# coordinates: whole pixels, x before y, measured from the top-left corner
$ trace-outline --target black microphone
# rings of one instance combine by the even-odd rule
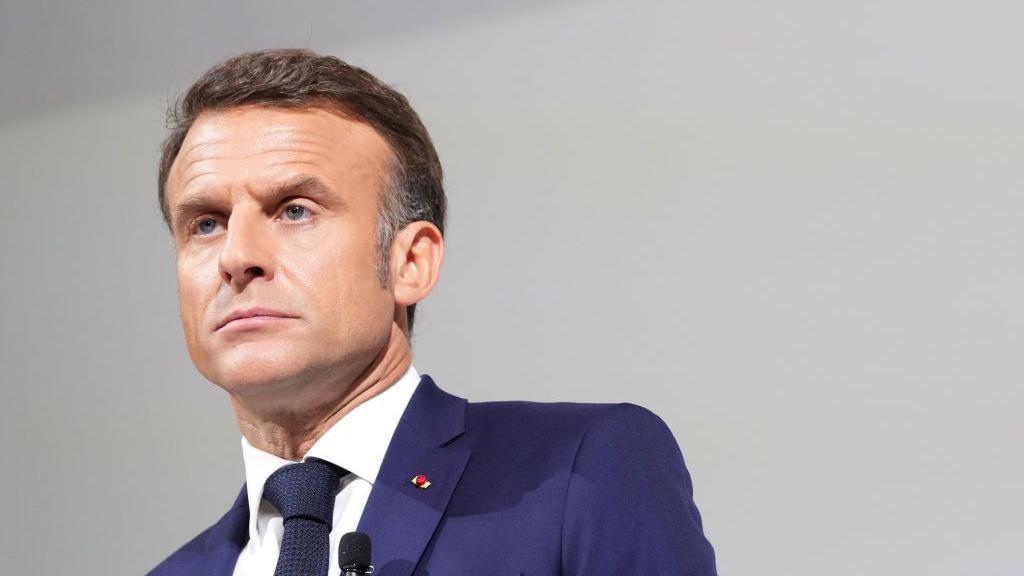
[[[343,576],[358,576],[373,573],[373,568],[371,564],[371,542],[368,534],[360,532],[350,532],[343,535],[339,544],[339,563]]]

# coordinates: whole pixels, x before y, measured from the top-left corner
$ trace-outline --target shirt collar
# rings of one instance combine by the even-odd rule
[[[411,364],[400,379],[383,391],[356,407],[337,422],[317,440],[304,457],[304,460],[313,457],[325,460],[341,467],[372,485],[375,481],[392,437],[400,419],[420,380],[420,375]],[[257,523],[264,485],[267,479],[278,469],[293,462],[254,447],[243,436],[241,441],[247,488],[250,519],[249,526],[250,540],[258,536]]]

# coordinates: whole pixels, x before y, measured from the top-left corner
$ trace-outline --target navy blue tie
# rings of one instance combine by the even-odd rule
[[[264,487],[264,497],[280,511],[284,520],[284,531],[279,558],[274,576],[327,576],[330,557],[329,538],[332,524],[334,503],[340,479],[347,472],[327,462],[311,458],[305,462],[287,465],[274,472],[268,479]]]

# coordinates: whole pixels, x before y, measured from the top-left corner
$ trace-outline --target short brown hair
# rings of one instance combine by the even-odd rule
[[[443,234],[445,227],[446,197],[444,192],[442,167],[428,132],[404,96],[363,69],[348,64],[333,56],[324,56],[305,49],[272,49],[245,53],[218,64],[202,75],[168,111],[168,126],[171,132],[163,144],[158,181],[158,197],[165,224],[172,229],[164,191],[169,171],[193,122],[203,111],[228,109],[248,105],[293,108],[328,108],[370,125],[387,141],[395,157],[392,173],[380,194],[378,232],[378,275],[383,286],[391,284],[388,263],[391,243],[396,232],[411,222],[423,220],[433,223]],[[416,304],[407,307],[408,326],[411,333]]]

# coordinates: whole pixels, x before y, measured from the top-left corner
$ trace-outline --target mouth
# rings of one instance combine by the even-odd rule
[[[250,308],[233,312],[221,320],[213,331],[220,331],[226,328],[233,328],[258,327],[278,320],[287,319],[294,319],[296,316],[270,309],[264,308]]]

